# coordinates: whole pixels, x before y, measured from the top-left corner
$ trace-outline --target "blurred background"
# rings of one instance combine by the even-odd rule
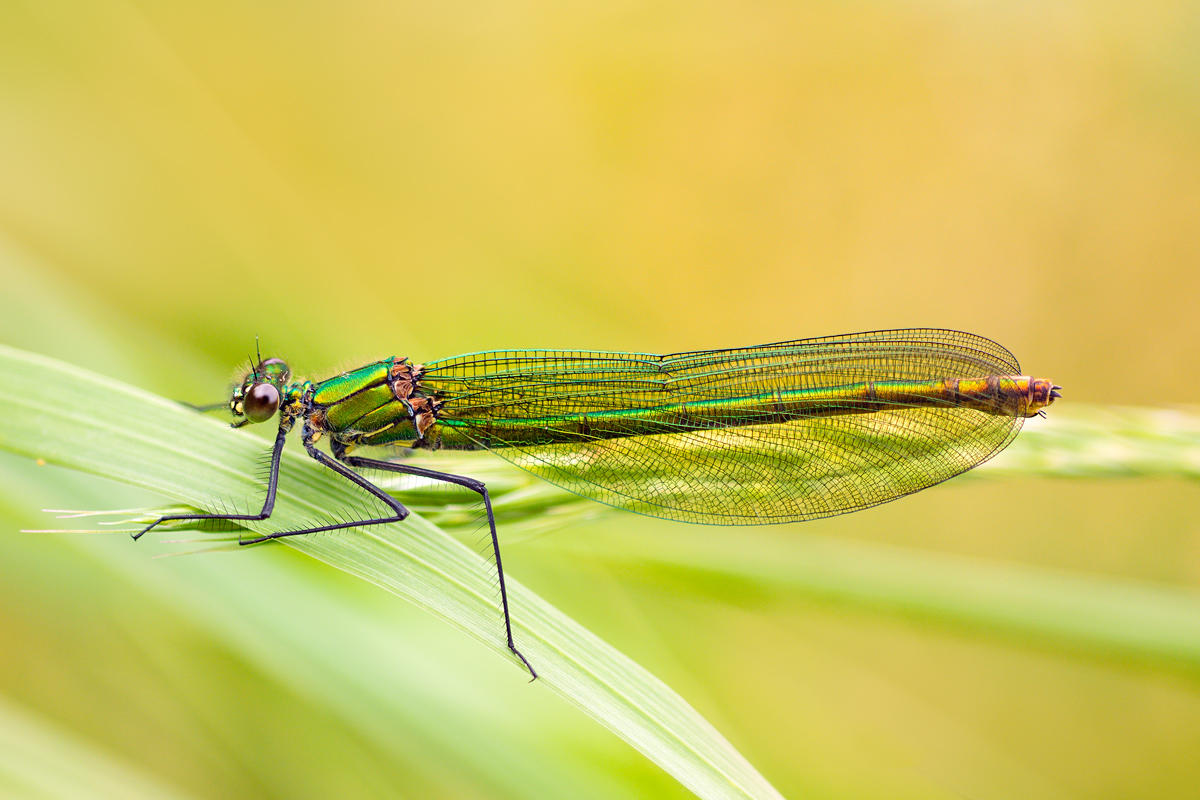
[[[1067,398],[1028,430],[1070,418],[1072,403],[1181,407],[1200,402],[1200,5],[1184,2],[546,3],[11,1],[0,4],[0,339],[178,400],[218,402],[258,341],[311,378],[388,354],[427,360],[483,349],[539,347],[671,352],[906,326],[952,327],[991,337],[1015,352],[1026,371],[1063,384]],[[1200,588],[1200,489],[1182,478],[962,480],[862,514],[760,531],[683,525],[616,514],[505,547],[507,571],[672,685],[789,798],[1195,797],[1200,788],[1200,673],[1192,666],[1069,649],[646,560],[638,548],[701,554],[737,541],[762,553],[800,541],[1045,574],[1194,593]],[[113,536],[18,534],[58,523],[41,509],[151,507],[167,499],[0,453],[0,544],[6,576],[0,587],[0,788],[13,796],[214,797],[686,797],[686,791],[614,736],[458,632],[376,589],[282,548],[154,560],[156,545]],[[87,388],[67,374],[48,394],[87,402]]]

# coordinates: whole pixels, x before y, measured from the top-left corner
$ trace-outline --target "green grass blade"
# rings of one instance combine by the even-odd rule
[[[60,362],[0,346],[0,446],[8,451],[147,488],[199,508],[221,508],[244,498],[261,496],[262,487],[254,478],[263,456],[264,440],[182,408],[177,404]],[[724,738],[669,687],[511,579],[509,585],[516,639],[543,677],[529,691],[548,686],[619,735],[702,798],[772,798],[780,796]],[[415,515],[403,524],[371,527],[346,536],[294,537],[286,541],[291,547],[386,588],[449,621],[505,655],[491,574],[483,558],[438,528]],[[328,509],[359,506],[362,497],[348,484],[301,455],[288,452],[273,525],[296,526]]]
[[[1172,476],[1200,479],[1200,414],[1183,409],[1098,406],[1060,402],[1050,409],[1046,420],[1028,420],[1017,440],[999,456],[965,475],[978,478],[1008,475],[1078,478]]]

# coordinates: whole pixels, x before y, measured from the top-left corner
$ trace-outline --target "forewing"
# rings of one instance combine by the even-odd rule
[[[753,524],[805,520],[862,509],[926,488],[978,465],[1007,445],[1021,428],[1019,416],[996,416],[965,408],[906,408],[869,413],[814,417],[773,424],[755,424],[753,417],[721,429],[696,429],[684,415],[673,421],[674,433],[589,439],[557,444],[530,444],[524,436],[496,434],[514,428],[496,423],[526,422],[599,411],[649,409],[689,402],[740,398],[772,392],[889,380],[932,380],[1018,374],[1019,366],[1006,350],[988,339],[951,331],[902,330],[805,340],[751,348],[663,356],[596,352],[521,351],[481,353],[426,365],[425,384],[445,398],[442,418],[465,437],[553,483],[601,502],[656,517],[721,524]]]

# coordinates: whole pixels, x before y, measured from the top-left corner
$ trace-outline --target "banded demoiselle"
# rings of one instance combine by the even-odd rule
[[[351,468],[384,470],[459,485],[480,495],[490,528],[508,648],[537,676],[514,642],[494,515],[486,485],[473,478],[430,470],[399,460],[382,460],[350,455],[358,447],[400,445],[413,449],[488,450],[563,488],[606,504],[652,516],[690,522],[735,525],[793,522],[861,510],[924,489],[973,468],[999,452],[1015,438],[1025,418],[1038,414],[1061,395],[1050,381],[1022,376],[1016,359],[1002,346],[980,336],[948,330],[908,329],[809,339],[746,348],[654,355],[611,352],[528,350],[481,352],[423,364],[394,356],[321,381],[292,381],[290,367],[278,358],[258,359],[228,402],[238,427],[279,417],[264,503],[258,514],[184,514],[163,516],[135,536],[169,520],[265,520],[273,511],[285,438],[298,420],[308,455],[385,503],[391,513],[381,517],[271,533],[241,540],[242,545],[315,532],[403,521],[407,508]],[[321,437],[328,438],[332,458],[315,446]]]

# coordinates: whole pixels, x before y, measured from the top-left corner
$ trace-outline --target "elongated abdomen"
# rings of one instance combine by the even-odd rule
[[[967,409],[998,417],[1031,417],[1054,400],[1051,381],[1022,376],[989,376],[972,379],[949,378],[938,381],[869,381],[841,386],[775,392],[748,397],[690,401],[644,409],[608,410],[521,419],[459,418],[451,400],[442,411],[436,431],[442,447],[453,449],[501,448],[521,445],[582,444],[598,440],[638,436],[682,434],[693,431],[779,424],[798,420],[847,415],[865,415],[916,408]]]

